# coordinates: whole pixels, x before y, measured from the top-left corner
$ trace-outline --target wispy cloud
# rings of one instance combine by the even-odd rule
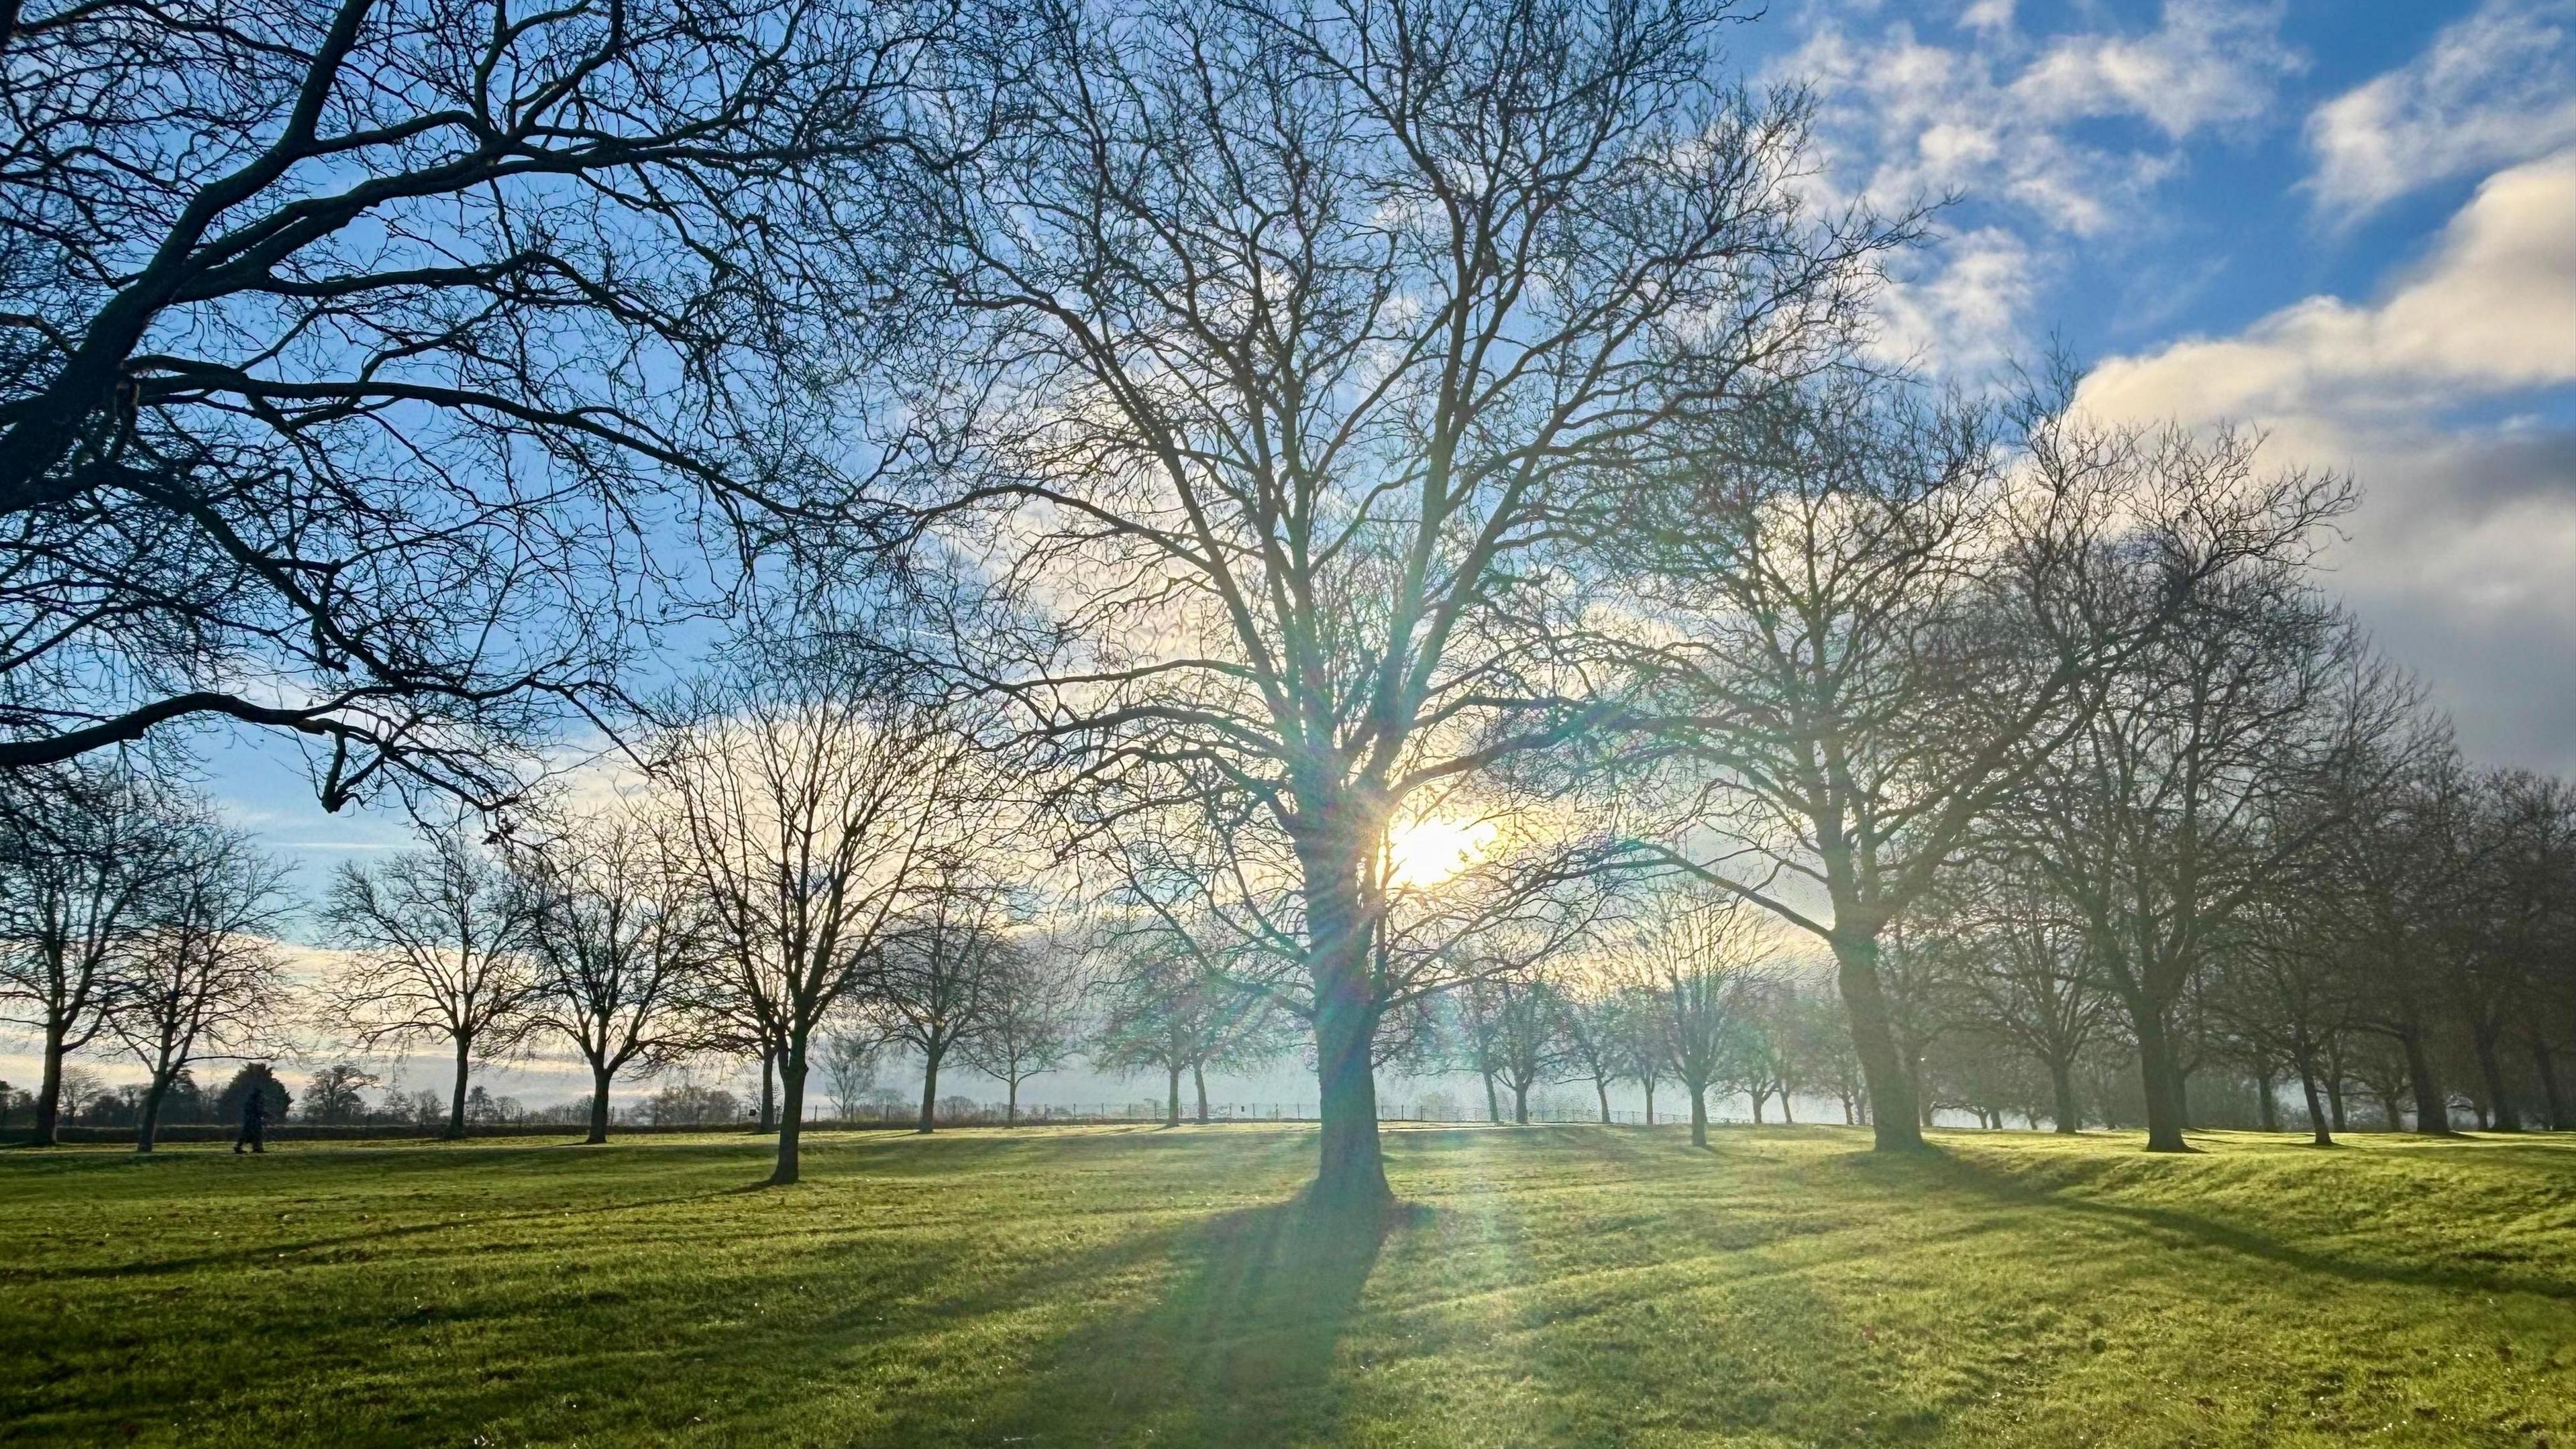
[[[1928,339],[1934,367],[1972,372],[2027,346],[2027,309],[2057,264],[2059,241],[2154,229],[2154,193],[2183,169],[2183,142],[2202,133],[2250,123],[2272,111],[2282,79],[2305,65],[2299,52],[2279,38],[2280,7],[2207,0],[2167,0],[2153,27],[2033,34],[2021,25],[2011,4],[1980,0],[1959,12],[1957,25],[1929,32],[1907,18],[1881,23],[1873,6],[1826,13],[1778,69],[1817,84],[1828,174],[1837,192],[1893,209],[1954,195],[1976,204],[1990,221],[1969,227],[1898,283],[1887,313],[1891,350],[1912,355]]]
[[[2443,29],[2418,58],[2318,106],[2307,123],[2307,141],[2316,165],[2307,183],[2319,208],[2337,220],[2352,220],[2428,184],[2489,171],[2576,144],[2576,0],[2490,0],[2471,15]]]

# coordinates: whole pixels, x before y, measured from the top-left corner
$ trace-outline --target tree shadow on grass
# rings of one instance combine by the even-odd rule
[[[2026,1181],[1965,1156],[1945,1154],[1917,1160],[1924,1172],[2002,1202],[2038,1207],[2120,1224],[2144,1234],[2179,1239],[2248,1256],[2307,1274],[2336,1277],[2352,1282],[2431,1288],[2463,1294],[2525,1294],[2576,1301],[2576,1283],[2554,1278],[2476,1271],[2427,1261],[2393,1262],[2307,1249],[2221,1219],[2180,1209],[2068,1195],[2061,1185]]]
[[[1240,1445],[1331,1441],[1341,1420],[1345,1386],[1337,1370],[1338,1344],[1389,1238],[1418,1228],[1428,1214],[1407,1205],[1355,1210],[1323,1207],[1302,1199],[1221,1214],[1184,1230],[1169,1250],[1182,1268],[1178,1283],[1154,1306],[1051,1346],[1025,1399],[982,1440],[1091,1443],[1156,1439],[1180,1443]]]

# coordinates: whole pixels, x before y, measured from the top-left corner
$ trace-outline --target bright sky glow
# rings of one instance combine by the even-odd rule
[[[1495,823],[1487,820],[1461,821],[1433,816],[1400,823],[1389,832],[1390,883],[1398,887],[1419,890],[1432,888],[1450,879],[1475,862],[1497,834]]]

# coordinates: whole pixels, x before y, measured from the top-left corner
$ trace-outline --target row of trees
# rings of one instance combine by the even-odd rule
[[[2180,1148],[2187,1079],[2225,1004],[2314,988],[2329,1006],[2267,1007],[2276,1067],[2360,1038],[2405,1043],[2464,1013],[2489,1060],[2530,1003],[2554,1074],[2551,930],[2453,950],[2454,900],[2502,889],[2504,918],[2555,921],[2554,887],[2482,845],[2437,888],[2403,848],[2337,864],[2363,838],[2473,840],[2436,726],[2315,587],[2310,555],[2357,496],[2347,479],[2262,468],[2252,436],[2109,424],[2072,406],[2069,380],[1948,398],[1885,367],[1873,331],[1883,270],[1925,218],[1823,202],[1804,91],[1728,81],[1729,0],[1434,0],[1405,6],[656,0],[519,15],[493,3],[330,5],[10,8],[0,44],[30,89],[5,138],[17,185],[1,200],[0,451],[0,765],[46,801],[73,789],[71,764],[211,718],[304,738],[326,805],[402,789],[468,801],[497,843],[332,886],[331,920],[376,976],[347,983],[359,1033],[447,1032],[463,1069],[509,991],[430,988],[475,960],[527,973],[601,1081],[666,1049],[662,1011],[765,1061],[782,1103],[782,1181],[819,1041],[857,1013],[939,1065],[981,1017],[988,964],[1062,903],[1027,884],[1074,868],[1108,939],[1152,942],[1178,1001],[1209,980],[1307,1034],[1321,1101],[1320,1198],[1382,1200],[1374,1073],[1485,995],[1507,1017],[1531,980],[1713,891],[1824,952],[1879,1147],[1917,1147],[1927,1104],[1908,982],[1944,950],[1988,960],[2033,931],[2111,1002],[2136,1055],[2151,1146]],[[526,773],[571,722],[606,732],[644,768],[633,798],[532,808]],[[733,621],[758,660],[679,700],[638,697],[666,624]],[[70,966],[36,991],[52,1056],[104,1020]],[[1670,1069],[1714,1074],[1681,977],[1666,973]],[[1457,869],[1409,866],[1406,840],[1474,824],[1482,842]],[[470,936],[445,918],[488,867],[506,904]],[[2439,1120],[2429,1048],[2415,1110]]]

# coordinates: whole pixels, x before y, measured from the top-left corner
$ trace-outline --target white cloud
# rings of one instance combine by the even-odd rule
[[[1816,83],[1821,98],[1820,135],[1831,184],[1889,210],[1954,196],[1988,207],[2029,235],[2017,241],[1990,223],[1949,239],[1928,275],[1899,288],[1888,311],[1889,338],[1902,351],[1930,339],[1935,365],[1968,367],[2024,348],[2026,307],[2058,260],[2049,240],[2152,229],[2151,193],[2181,168],[2180,142],[2198,132],[2253,120],[2272,106],[2279,79],[2303,63],[2278,37],[2279,7],[2231,0],[2168,0],[2152,29],[2034,36],[2021,30],[2009,0],[1977,0],[1960,10],[1952,43],[1926,39],[1906,20],[1876,26],[1874,17],[1848,10],[1817,23],[1779,70]],[[2021,275],[2001,277],[1995,267],[2009,257]]]
[[[2576,149],[2492,176],[2446,228],[2430,259],[2377,304],[2358,305],[2330,297],[2312,297],[2265,317],[2236,337],[2180,342],[2151,357],[2107,362],[2087,385],[2087,397],[2104,410],[2125,415],[2262,416],[2394,407],[2411,413],[2484,395],[2576,381]]]
[[[2576,430],[2563,421],[2576,377],[2576,149],[2491,176],[2448,225],[2429,256],[2369,304],[2314,296],[2263,318],[2234,337],[2184,340],[2148,356],[2108,360],[2088,378],[2078,401],[2104,416],[2137,420],[2244,421],[2265,428],[2270,462],[2351,471],[2367,490],[2335,581],[2396,657],[2420,671],[2455,710],[2464,744],[2485,760],[2576,771],[2576,738],[2565,727],[2576,671],[2565,641],[2576,634]]]
[[[2043,120],[2130,115],[2146,119],[2175,140],[2210,126],[2253,119],[2269,109],[2274,79],[2300,66],[2299,57],[2279,41],[2280,5],[2250,5],[2238,0],[2167,0],[2158,29],[2140,36],[2084,35],[2054,39],[2010,88],[2013,98],[2034,108]]]
[[[2320,208],[2349,220],[2423,186],[2532,158],[2576,142],[2576,0],[2489,0],[2472,15],[2443,29],[2417,59],[2321,105],[2308,120],[2307,139],[2317,165],[2308,183]]]
[[[1944,370],[1972,375],[1988,372],[2009,361],[2035,288],[2035,266],[2027,243],[2011,231],[1989,227],[1957,235],[1927,257],[1934,265],[1921,275],[1894,279],[1881,301],[1877,350],[1884,359],[1897,362],[1935,361]]]

